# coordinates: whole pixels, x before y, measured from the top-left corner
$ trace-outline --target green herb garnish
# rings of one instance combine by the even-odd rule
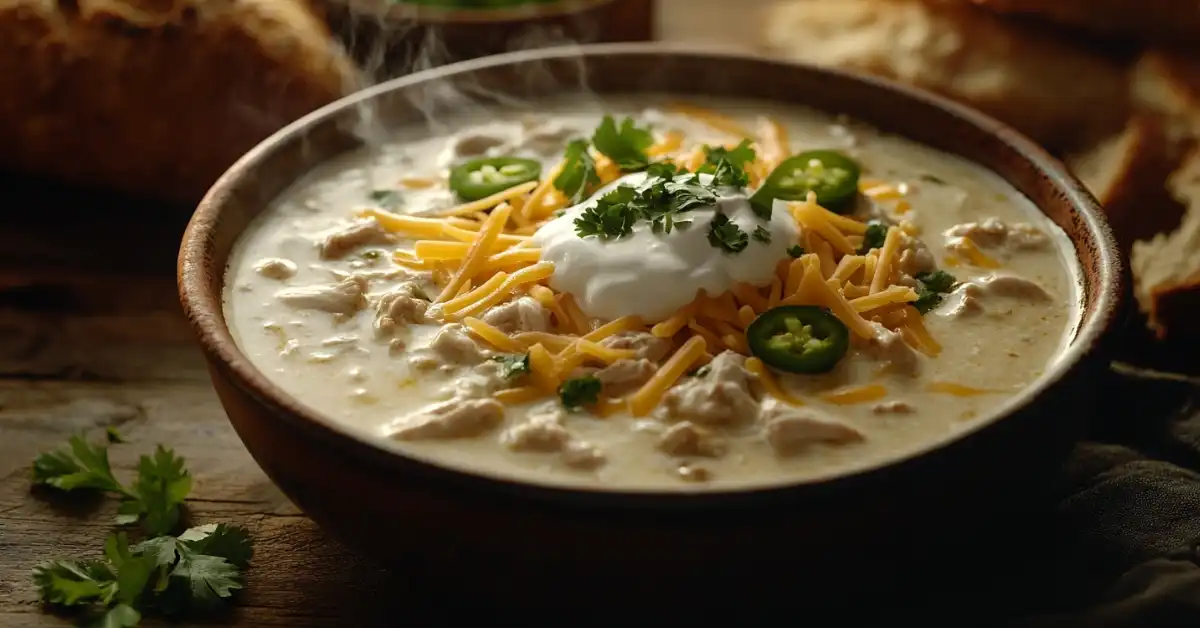
[[[105,434],[107,442],[111,444],[125,443],[124,438],[116,427],[112,426],[107,426],[105,429]]]
[[[562,405],[567,408],[572,409],[596,402],[603,387],[602,382],[592,374],[585,376],[566,380],[559,386],[558,391]]]
[[[609,158],[623,171],[636,171],[646,168],[650,163],[646,151],[653,143],[653,137],[648,128],[639,128],[631,117],[624,118],[618,127],[613,117],[607,114],[593,133],[592,142],[597,151]]]
[[[862,243],[858,251],[859,254],[867,254],[872,248],[879,249],[883,247],[889,226],[882,222],[877,220],[873,220],[868,222],[866,230],[864,234]]]
[[[731,149],[720,146],[703,146],[706,157],[705,163],[697,171],[703,173],[714,173],[721,162],[727,162],[736,169],[744,171],[746,165],[754,161],[757,157],[756,152],[752,147],[752,141],[744,138],[737,146]]]
[[[377,203],[386,208],[393,207],[399,204],[401,200],[401,195],[396,190],[379,189],[371,191],[368,195],[369,199]]]
[[[178,519],[179,504],[190,486],[190,476],[182,466],[182,459],[160,445],[153,456],[142,456],[133,490],[124,488],[112,475],[105,447],[90,445],[81,437],[73,437],[67,450],[42,454],[34,460],[34,482],[65,490],[88,489],[117,493],[123,497],[121,512],[140,516],[151,537],[131,547],[124,531],[107,537],[102,558],[90,560],[52,560],[35,567],[31,575],[44,603],[79,612],[86,625],[107,628],[131,628],[137,626],[147,610],[169,615],[216,609],[242,585],[242,570],[247,567],[253,552],[247,531],[241,527],[213,524],[190,528],[177,537],[163,535]]]
[[[554,187],[565,194],[572,204],[578,204],[586,198],[589,188],[599,183],[600,179],[596,172],[595,162],[589,151],[589,143],[585,140],[573,140],[568,145],[565,153],[563,168],[553,181]]]
[[[754,240],[767,244],[771,244],[771,233],[761,226],[758,226],[752,234]]]
[[[916,274],[918,299],[912,304],[922,314],[928,313],[939,306],[943,302],[945,294],[951,292],[957,285],[957,280],[953,275],[941,270]]]
[[[748,236],[737,224],[730,221],[723,213],[716,213],[710,225],[708,240],[713,247],[718,248],[730,253],[739,253],[748,246]]]
[[[787,249],[788,255],[793,258],[798,258],[804,255],[805,251],[803,247],[799,245],[793,245]]]
[[[529,359],[528,354],[506,354],[492,357],[492,360],[498,362],[501,366],[500,375],[506,379],[511,380],[516,379],[530,372]]]
[[[696,176],[689,174],[675,177],[663,169],[658,169],[659,175],[649,178],[639,186],[621,185],[606,194],[585,210],[574,222],[578,237],[596,236],[602,239],[617,239],[631,234],[635,224],[641,221],[650,222],[654,233],[669,233],[675,228],[686,228],[691,221],[680,220],[678,216],[698,207],[716,204],[716,194],[708,187],[700,185]]]
[[[579,237],[597,236],[602,239],[616,239],[631,234],[634,225],[642,215],[635,203],[637,199],[637,191],[635,187],[622,185],[610,191],[585,210],[574,222],[576,232]]]
[[[918,176],[921,180],[939,185],[946,185],[946,182],[942,179],[938,177],[931,174],[922,174]]]
[[[123,525],[141,521],[147,533],[154,535],[167,534],[178,524],[181,506],[191,488],[191,477],[183,467],[183,460],[171,451],[160,446],[153,456],[142,456],[138,465],[138,475],[132,487],[126,487],[113,476],[105,447],[90,444],[80,436],[70,438],[68,449],[40,454],[35,460],[33,467],[33,482],[65,491],[87,489],[115,493],[123,499],[118,511],[117,524]]]

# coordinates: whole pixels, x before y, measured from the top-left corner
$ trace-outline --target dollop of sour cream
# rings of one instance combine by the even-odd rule
[[[788,249],[798,242],[798,230],[785,204],[777,201],[769,222],[758,217],[749,204],[749,191],[730,188],[717,191],[717,204],[695,208],[678,217],[692,224],[666,233],[654,233],[649,223],[642,221],[634,225],[632,234],[616,239],[602,239],[596,236],[579,237],[574,221],[608,192],[620,185],[638,186],[648,178],[644,172],[627,175],[597,191],[591,198],[564,211],[563,215],[543,225],[532,238],[542,251],[542,260],[553,262],[556,267],[549,283],[555,289],[573,296],[582,310],[590,316],[607,320],[635,314],[648,322],[660,322],[694,300],[700,290],[711,296],[721,295],[740,282],[760,286],[769,284],[779,261],[788,257]],[[770,233],[770,243],[751,237],[746,248],[735,254],[716,247],[709,240],[710,224],[720,212],[750,237],[760,226]],[[708,186],[713,176],[702,174],[699,181]]]

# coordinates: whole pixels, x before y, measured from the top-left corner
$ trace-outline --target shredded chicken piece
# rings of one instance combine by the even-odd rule
[[[725,445],[708,430],[687,421],[683,421],[667,428],[660,437],[658,443],[658,448],[667,454],[678,457],[720,457],[725,451]]]
[[[375,218],[359,221],[326,237],[320,248],[320,255],[322,259],[331,260],[340,259],[359,247],[377,244],[381,245],[393,242],[393,236],[380,225]]]
[[[512,333],[526,331],[544,332],[550,330],[549,313],[537,300],[530,297],[521,297],[517,299],[492,308],[481,317],[484,322],[506,333]]]
[[[426,322],[426,312],[429,306],[429,302],[423,295],[419,286],[416,282],[406,282],[401,284],[381,297],[375,308],[376,314],[374,324],[374,328],[379,336],[391,333],[398,328],[402,328],[410,324],[420,324]]]
[[[1005,246],[1015,249],[1035,249],[1044,247],[1049,244],[1049,236],[1029,223],[1016,223],[1008,224],[994,217],[989,217],[981,221],[959,224],[945,231],[944,235],[948,238],[968,237],[981,247],[990,248]]]
[[[909,375],[916,375],[920,365],[920,359],[916,351],[905,342],[899,333],[889,330],[878,323],[872,322],[871,324],[875,332],[874,337],[868,340],[863,347],[864,351],[878,361],[888,363],[896,372]]]
[[[638,358],[647,359],[653,362],[660,362],[666,357],[671,347],[669,341],[657,337],[647,332],[634,331],[632,332],[624,332],[607,337],[601,341],[602,345],[613,349],[630,350],[636,351]]]
[[[277,280],[284,280],[290,278],[296,274],[298,270],[297,264],[289,260],[280,258],[266,258],[256,263],[253,268],[260,275],[267,278]]]
[[[433,338],[428,346],[413,352],[410,361],[415,367],[425,369],[431,368],[468,366],[478,364],[486,358],[485,353],[467,333],[461,324],[451,324],[443,327]]]
[[[477,399],[457,397],[427,407],[394,421],[390,428],[390,437],[399,440],[433,440],[466,438],[478,436],[496,426],[503,420],[504,409],[502,404],[492,399]]]
[[[704,375],[687,378],[667,392],[658,411],[660,415],[669,420],[687,420],[699,424],[710,425],[754,421],[758,416],[759,406],[751,391],[750,384],[755,377],[744,368],[745,357],[731,351],[725,351],[715,357],[708,366],[708,370]]]
[[[634,391],[652,377],[656,370],[655,364],[648,359],[638,359],[634,360],[618,360],[606,367],[594,372],[595,376],[602,382],[605,394],[611,397],[619,397]]]
[[[501,442],[514,451],[525,452],[561,452],[571,441],[571,435],[563,425],[566,417],[565,411],[559,402],[555,401],[542,404],[530,410],[525,421],[505,431],[501,436]]]
[[[763,405],[763,436],[779,456],[795,455],[808,446],[816,443],[847,444],[864,440],[864,435],[856,429],[823,416],[811,408],[796,408],[780,404],[773,399],[768,398]]]
[[[876,414],[905,414],[913,412],[915,410],[912,405],[903,401],[895,400],[876,404],[872,407],[872,411]]]
[[[595,469],[605,464],[606,458],[603,452],[596,446],[587,441],[577,440],[572,440],[565,445],[562,452],[562,460],[568,466],[576,469],[587,470]]]
[[[296,309],[313,309],[338,314],[350,315],[356,312],[366,304],[365,292],[367,288],[367,280],[357,275],[352,275],[335,284],[324,284],[283,289],[276,293],[276,297],[285,304]]]

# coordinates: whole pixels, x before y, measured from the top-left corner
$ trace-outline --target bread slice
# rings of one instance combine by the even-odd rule
[[[1128,253],[1134,241],[1151,238],[1157,234],[1170,231],[1180,224],[1184,208],[1166,192],[1164,183],[1178,162],[1168,143],[1161,119],[1152,113],[1138,113],[1131,119],[1123,130],[1088,150],[1066,156],[1066,163],[1102,205],[1123,252]]]
[[[1200,136],[1200,56],[1188,57],[1181,54],[1162,50],[1151,50],[1144,53],[1135,64],[1132,74],[1132,95],[1135,106],[1143,110],[1160,115],[1166,124],[1165,128],[1169,140],[1177,146],[1184,144],[1189,140]]]
[[[1187,212],[1179,228],[1169,234],[1160,234],[1147,241],[1139,241],[1134,244],[1131,259],[1135,293],[1141,310],[1147,314],[1150,327],[1161,337],[1200,337],[1200,328],[1195,324],[1197,313],[1200,313],[1200,149],[1191,153],[1182,166],[1169,178],[1168,187],[1176,198],[1187,206]]]
[[[1063,25],[1081,28],[1097,34],[1133,38],[1148,42],[1192,44],[1200,40],[1200,3],[1196,0],[970,0],[974,3],[992,10],[1015,15],[1030,15]]]
[[[1079,146],[1118,130],[1127,118],[1128,83],[1120,64],[1076,46],[1056,34],[1026,25],[1014,25],[981,9],[961,3],[930,3],[917,0],[796,0],[781,3],[768,12],[764,33],[765,47],[775,54],[812,63],[872,73],[935,91],[977,107],[1014,126],[1052,148]]]
[[[0,166],[174,201],[194,202],[233,161],[263,138],[294,119],[345,94],[356,85],[357,70],[303,0],[0,0],[0,147]]]

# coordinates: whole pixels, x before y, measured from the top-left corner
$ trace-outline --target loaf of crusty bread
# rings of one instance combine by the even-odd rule
[[[1147,42],[1169,42],[1183,45],[1200,43],[1200,0],[970,0],[978,5],[1007,14],[1033,16],[1063,25],[1081,28],[1098,34],[1132,38]]]
[[[1171,176],[1168,185],[1171,192],[1189,208],[1180,227],[1169,234],[1161,234],[1148,241],[1139,241],[1134,244],[1131,259],[1136,295],[1140,308],[1147,314],[1150,326],[1161,337],[1200,337],[1195,321],[1200,308],[1200,150],[1191,154],[1182,167]]]
[[[1068,155],[1065,161],[1072,171],[1094,195],[1103,207],[1123,252],[1128,253],[1134,241],[1149,238],[1177,227],[1182,219],[1183,208],[1165,189],[1164,182],[1179,162],[1168,141],[1162,118],[1149,112],[1138,112],[1127,124],[1123,130],[1087,149]]]
[[[234,160],[274,130],[356,87],[357,71],[304,0],[0,0],[0,167],[54,176],[61,180],[101,186],[144,196],[193,203]]]
[[[1200,137],[1200,56],[1190,57],[1179,53],[1160,50],[1149,50],[1139,58],[1132,73],[1132,87],[1134,105],[1143,110],[1154,113],[1162,117],[1169,140],[1174,147],[1180,147],[1193,138]],[[1200,55],[1200,48],[1195,52]]]
[[[776,54],[812,63],[873,73],[935,91],[977,107],[1014,126],[1052,148],[1076,147],[1118,131],[1127,117],[1128,84],[1122,66],[1041,29],[1024,25],[1015,25],[981,9],[958,2],[933,3],[916,0],[792,0],[768,10],[764,30],[766,47]]]

